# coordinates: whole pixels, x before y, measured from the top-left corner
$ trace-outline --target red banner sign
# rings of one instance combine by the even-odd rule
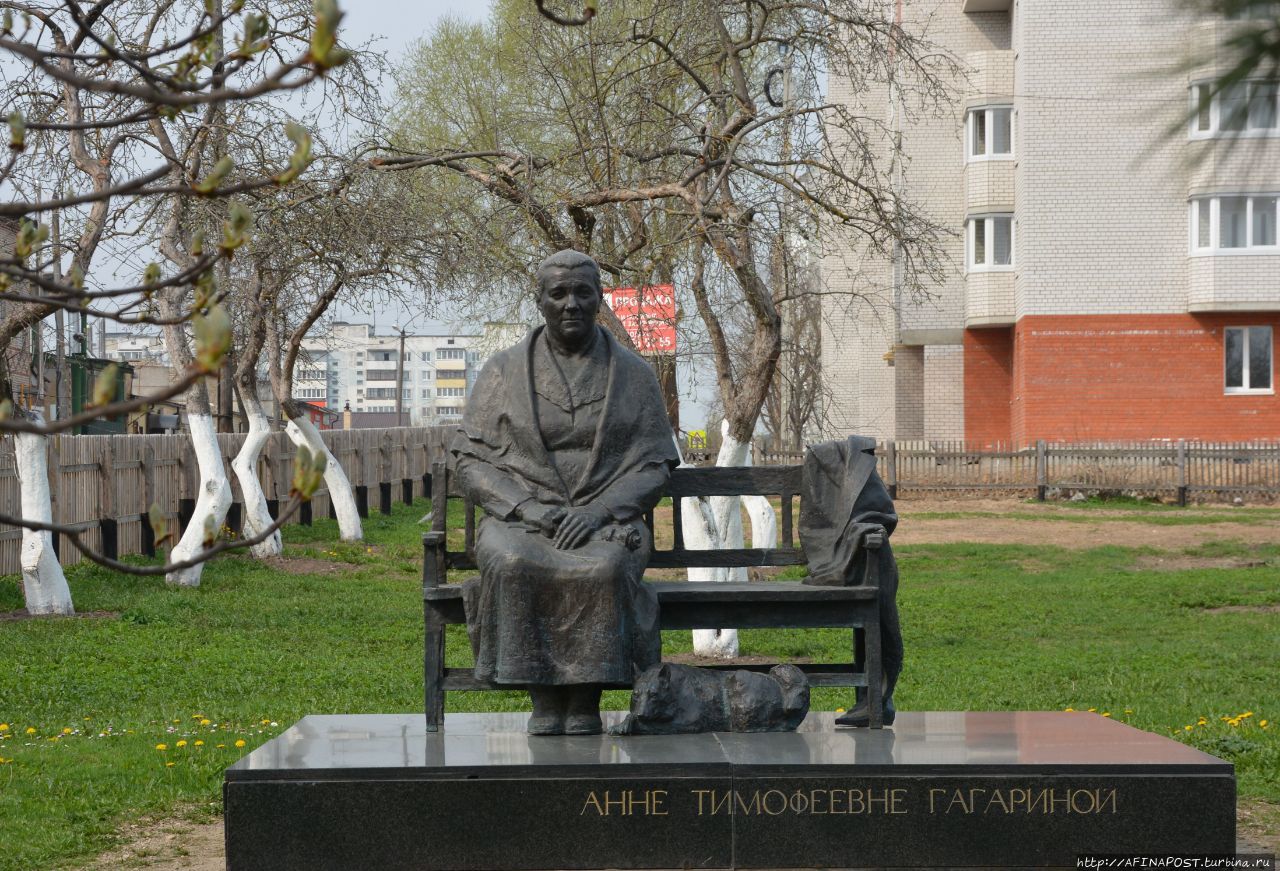
[[[622,323],[638,350],[643,353],[668,354],[676,351],[676,309],[673,285],[658,285],[639,288],[625,287],[604,290],[605,301]]]

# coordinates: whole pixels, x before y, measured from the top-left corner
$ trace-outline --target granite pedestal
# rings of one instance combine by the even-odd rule
[[[880,731],[836,729],[831,713],[812,713],[796,733],[543,737],[523,734],[527,714],[449,714],[442,732],[426,733],[422,715],[309,716],[227,769],[224,788],[228,870],[232,871],[308,869],[545,869],[1074,867],[1077,854],[1232,853],[1235,847],[1235,779],[1232,765],[1177,742],[1087,713],[1033,712],[963,713],[900,713],[894,727]]]

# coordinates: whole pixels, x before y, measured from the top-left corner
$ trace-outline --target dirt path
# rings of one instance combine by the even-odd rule
[[[969,542],[991,544],[1044,544],[1076,550],[1105,546],[1146,547],[1164,550],[1180,550],[1216,540],[1232,539],[1250,543],[1280,543],[1280,516],[1225,505],[1188,508],[1173,515],[1179,518],[1202,517],[1213,520],[1202,525],[1192,524],[1163,525],[1132,518],[1142,513],[1123,509],[1082,509],[1054,503],[1032,503],[978,499],[929,499],[900,499],[897,505],[901,520],[893,539],[896,544]],[[955,513],[993,515],[956,518],[940,518],[927,515]],[[1238,514],[1239,522],[1222,521],[1224,515]],[[1157,519],[1166,515],[1155,513],[1145,516]]]

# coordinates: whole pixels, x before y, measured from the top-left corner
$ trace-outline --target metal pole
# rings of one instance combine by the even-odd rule
[[[397,366],[397,393],[396,398],[397,426],[404,426],[403,415],[404,395],[404,377],[405,373],[404,360],[406,332],[402,326],[399,330],[400,339]]]

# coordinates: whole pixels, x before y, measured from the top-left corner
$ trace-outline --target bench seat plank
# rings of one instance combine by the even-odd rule
[[[866,685],[866,676],[855,670],[851,664],[827,663],[796,663],[796,667],[805,673],[811,686],[840,687],[862,687]],[[447,691],[483,691],[528,689],[524,684],[497,684],[477,679],[470,667],[444,669],[443,687]],[[743,670],[760,673],[767,673],[775,664],[746,664],[724,663],[712,665],[702,665],[698,667],[722,671]]]

